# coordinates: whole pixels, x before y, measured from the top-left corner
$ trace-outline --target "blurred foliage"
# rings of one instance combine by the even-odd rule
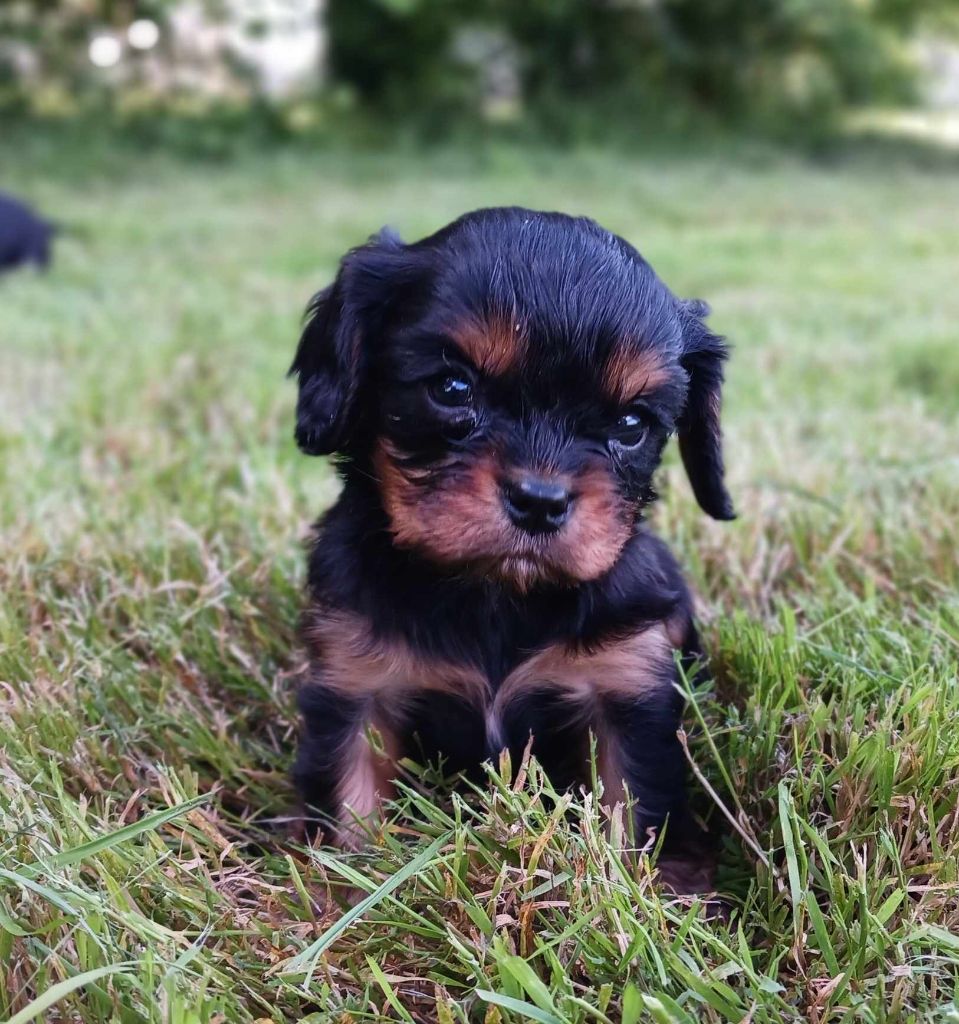
[[[102,99],[112,99],[128,81],[104,73],[90,64],[88,46],[95,32],[102,29],[121,31],[137,18],[150,18],[161,21],[175,0],[0,0],[0,103],[6,109],[29,106],[32,111],[56,116],[74,113],[78,106]]]
[[[683,134],[707,124],[760,127],[787,138],[823,138],[850,105],[898,102],[914,97],[917,71],[908,46],[920,28],[959,29],[955,0],[441,0],[328,0],[326,8],[329,72],[321,95],[270,104],[245,87],[224,98],[177,88],[159,94],[141,74],[144,58],[128,50],[123,68],[94,68],[86,49],[97,31],[121,32],[135,18],[149,17],[163,25],[178,0],[0,0],[0,109],[63,118],[106,109],[138,134],[192,138],[195,125],[213,123],[214,149],[228,147],[245,117],[259,134],[362,133],[372,123],[389,124],[394,132],[443,135],[475,131],[491,121],[501,130],[565,140],[643,137],[653,129]],[[214,15],[229,13],[231,0],[201,0]]]
[[[572,125],[589,119],[589,110],[648,117],[663,109],[663,102],[726,120],[825,122],[851,103],[902,101],[911,95],[915,73],[905,47],[921,20],[948,13],[950,0],[523,0],[330,0],[328,12],[333,79],[352,87],[362,102],[385,111],[467,112],[482,105],[482,76],[463,59],[455,42],[467,31],[500,31],[513,47],[522,99],[532,114]],[[604,119],[592,119],[596,131],[604,130]],[[576,117],[586,107],[586,119]]]

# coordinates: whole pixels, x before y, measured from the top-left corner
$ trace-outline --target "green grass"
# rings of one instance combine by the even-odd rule
[[[20,274],[0,282],[0,1016],[85,1022],[420,1021],[959,1021],[959,563],[959,262],[955,224],[959,179],[946,169],[848,157],[820,167],[767,152],[625,156],[501,150],[421,156],[278,153],[221,165],[191,165],[155,155],[61,153],[41,142],[3,147],[1,176],[71,227],[48,277]],[[656,525],[675,547],[697,589],[716,682],[696,693],[685,720],[697,773],[696,800],[704,814],[731,815],[718,882],[733,911],[726,923],[660,893],[647,863],[619,853],[630,837],[604,833],[589,796],[554,808],[534,764],[515,788],[498,767],[475,797],[433,800],[411,786],[365,855],[299,854],[282,836],[294,803],[287,778],[297,730],[292,699],[306,527],[336,492],[326,464],[298,456],[291,441],[293,390],[285,375],[305,299],[331,276],[338,254],[387,221],[411,239],[475,206],[509,201],[587,213],[636,242],[675,290],[711,300],[715,325],[735,342],[726,402],[729,478],[742,517],[730,526],[705,521],[673,458],[664,469]]]

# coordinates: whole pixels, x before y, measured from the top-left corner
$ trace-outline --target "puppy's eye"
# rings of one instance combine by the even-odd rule
[[[621,416],[610,433],[610,439],[624,448],[635,448],[641,445],[648,435],[649,429],[648,424],[639,412],[631,411]]]
[[[467,406],[471,403],[473,395],[473,389],[469,380],[464,376],[455,373],[438,377],[431,381],[428,386],[429,395],[437,404],[449,408],[462,408]]]

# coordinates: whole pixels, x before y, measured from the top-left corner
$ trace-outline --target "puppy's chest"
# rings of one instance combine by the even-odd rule
[[[587,702],[594,698],[640,696],[668,683],[673,663],[672,646],[664,624],[658,623],[602,640],[585,649],[562,639],[544,639],[521,646],[501,625],[486,645],[483,637],[463,638],[462,655],[433,653],[424,646],[401,636],[383,636],[362,616],[354,612],[318,607],[313,610],[304,633],[319,683],[350,698],[393,704],[428,693],[442,694],[464,702],[484,714],[501,714],[513,701],[533,692],[552,692],[570,701]]]

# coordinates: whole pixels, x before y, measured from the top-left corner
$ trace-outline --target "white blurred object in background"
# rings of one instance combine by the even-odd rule
[[[325,0],[225,0],[219,7],[221,17],[214,17],[209,5],[199,0],[184,0],[170,8],[169,23],[172,62],[169,70],[177,84],[213,95],[235,93],[239,85],[230,65],[239,64],[252,78],[255,91],[272,99],[287,99],[315,88],[322,79],[326,38],[321,24]]]
[[[924,71],[922,92],[924,101],[935,109],[944,110],[948,109],[959,110],[959,44],[947,38],[926,36],[918,40],[918,56]]]
[[[123,51],[121,41],[111,34],[102,33],[93,37],[89,43],[88,52],[89,59],[96,67],[106,69],[114,67],[120,62]]]
[[[139,19],[132,22],[127,29],[127,40],[130,46],[138,50],[150,50],[158,43],[160,36],[160,29],[156,22],[149,19]]]

